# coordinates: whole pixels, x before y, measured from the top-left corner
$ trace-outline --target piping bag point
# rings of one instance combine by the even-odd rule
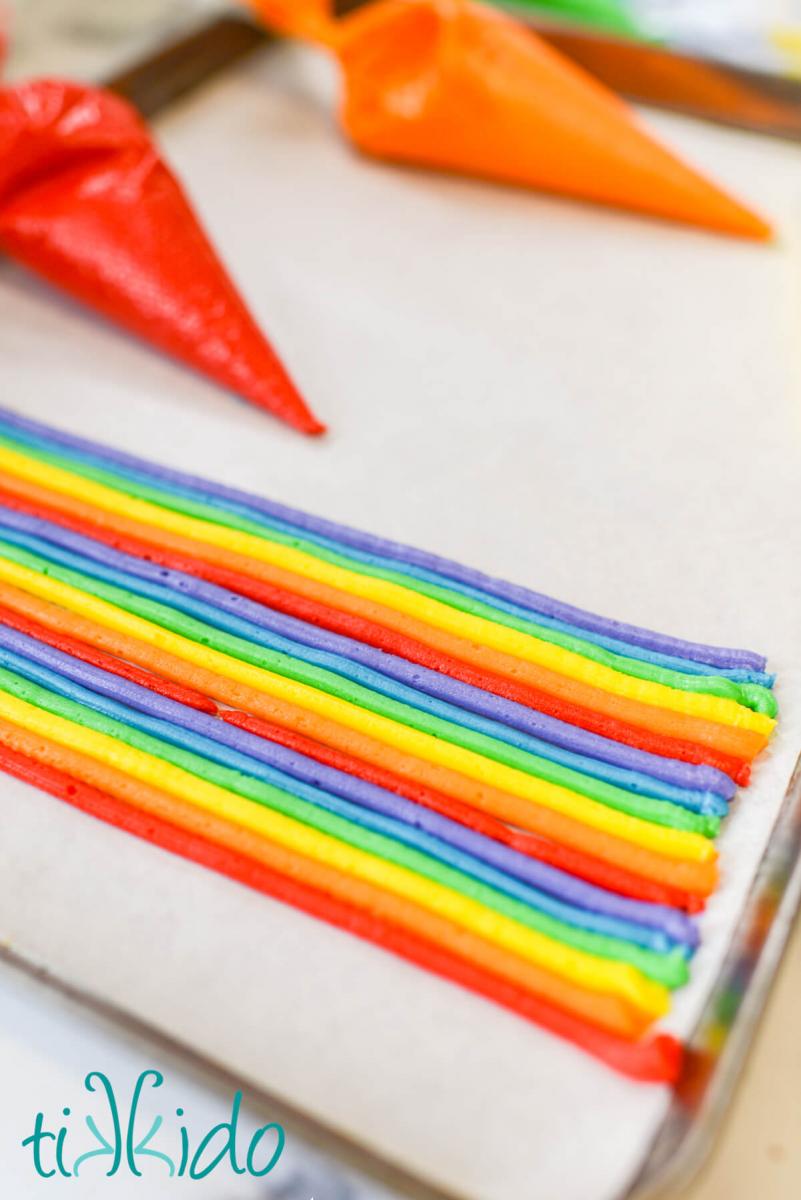
[[[278,357],[259,328],[200,225],[184,191],[159,154],[142,119],[128,103],[106,91],[52,78],[0,88],[0,250],[82,303],[306,434],[319,434],[325,429],[308,408]]]
[[[283,0],[252,0],[263,21],[286,33],[318,42],[332,51],[342,67],[344,95],[340,113],[342,128],[360,150],[379,159],[445,169],[618,207],[763,242],[773,237],[769,224],[651,138],[622,100],[510,16],[469,0],[377,0],[336,21],[326,14],[329,6],[320,0],[290,4]]]

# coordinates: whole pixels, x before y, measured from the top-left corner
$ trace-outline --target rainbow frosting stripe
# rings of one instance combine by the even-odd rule
[[[652,1028],[688,975],[699,937],[693,916],[716,885],[717,830],[776,722],[773,680],[761,655],[691,643],[602,618],[447,560],[144,461],[0,410],[0,767],[93,814],[401,955],[532,1020],[639,1079],[670,1080],[679,1068],[680,1046]]]

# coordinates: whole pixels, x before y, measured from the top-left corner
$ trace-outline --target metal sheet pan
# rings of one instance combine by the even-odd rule
[[[633,1200],[647,1200],[668,1194],[703,1159],[732,1095],[742,1064],[778,966],[801,894],[801,778],[797,770],[787,790],[782,812],[763,860],[727,957],[690,1041],[687,1070],[676,1091],[670,1113],[659,1129],[629,1196]],[[360,1151],[354,1144],[329,1134],[323,1126],[285,1108],[275,1097],[263,1094],[272,1114],[280,1114],[298,1142],[308,1146],[310,1168],[319,1182],[314,1199],[371,1200],[376,1196],[435,1200],[437,1193],[397,1172],[395,1168]],[[195,1049],[186,1046],[183,1051],[202,1063]],[[119,1011],[116,1016],[130,1026],[131,1018]],[[90,1004],[95,1002],[89,993],[79,993]],[[307,1193],[298,1191],[298,1200],[308,1200]]]

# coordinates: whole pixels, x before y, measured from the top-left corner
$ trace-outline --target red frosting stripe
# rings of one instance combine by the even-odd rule
[[[51,630],[64,631],[118,657],[127,659],[150,671],[206,694],[227,707],[243,710],[414,781],[418,781],[508,823],[656,881],[699,897],[709,896],[717,884],[717,863],[674,859],[587,826],[552,809],[537,805],[453,771],[409,756],[388,745],[246,685],[187,662],[135,638],[119,633],[7,584],[0,583],[0,604],[34,618]]]
[[[619,1071],[641,1081],[669,1083],[677,1079],[682,1063],[682,1047],[675,1039],[664,1035],[632,1042],[600,1029],[442,946],[384,918],[309,885],[295,875],[283,873],[214,840],[214,820],[207,822],[206,837],[173,820],[137,807],[3,742],[0,746],[0,769],[61,799],[84,812],[162,848],[215,871],[359,937],[497,1003],[512,1012],[577,1045]]]
[[[420,783],[400,776],[265,720],[234,710],[225,710],[219,714],[226,721],[250,732],[419,803],[520,852],[612,891],[634,898],[681,908],[696,913],[705,907],[703,897],[648,878],[579,850],[525,830],[513,828],[489,814],[473,808]]]
[[[283,580],[280,584],[252,577],[234,569],[201,559],[184,548],[169,549],[145,526],[119,518],[118,523],[136,530],[132,533],[121,532],[97,510],[67,497],[58,496],[32,483],[0,474],[0,503],[23,512],[39,516],[119,550],[202,578],[290,615],[363,642],[587,730],[649,752],[697,764],[702,763],[716,767],[744,786],[750,779],[750,764],[707,745],[663,735],[644,727],[631,724],[538,689],[525,682],[495,674],[363,616],[335,607],[338,598],[347,603],[345,594],[272,567],[270,572]],[[294,586],[306,589],[304,595],[294,590]],[[311,592],[327,595],[323,601]]]
[[[84,662],[139,685],[179,703],[210,715],[217,715],[218,707],[213,700],[192,689],[170,681],[99,650],[78,639],[48,629],[39,623],[7,607],[0,605],[0,623],[50,645]]]
[[[669,884],[658,882],[531,832],[513,828],[489,814],[473,808],[415,780],[408,779],[286,728],[235,710],[222,712],[211,698],[152,672],[138,668],[79,639],[59,632],[12,608],[0,604],[0,624],[6,625],[87,662],[210,715],[221,715],[229,722],[323,763],[408,798],[525,854],[626,896],[697,912],[704,906],[703,898]]]

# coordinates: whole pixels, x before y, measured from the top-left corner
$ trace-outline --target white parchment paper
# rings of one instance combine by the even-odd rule
[[[330,69],[310,52],[284,48],[230,77],[161,122],[161,137],[237,277],[332,433],[324,442],[308,442],[91,318],[5,264],[0,271],[0,395],[5,404],[82,433],[458,558],[596,610],[695,639],[765,649],[779,677],[782,728],[721,838],[724,883],[704,919],[704,945],[667,1026],[680,1033],[690,1030],[719,966],[801,745],[801,390],[799,386],[801,165],[793,148],[674,120],[651,118],[664,137],[776,218],[782,237],[774,248],[752,246],[501,188],[371,165],[352,154],[332,131]],[[21,954],[166,1031],[436,1184],[472,1200],[610,1200],[623,1194],[667,1105],[666,1091],[627,1083],[575,1050],[489,1004],[306,917],[91,820],[5,777],[0,782],[0,937]]]

